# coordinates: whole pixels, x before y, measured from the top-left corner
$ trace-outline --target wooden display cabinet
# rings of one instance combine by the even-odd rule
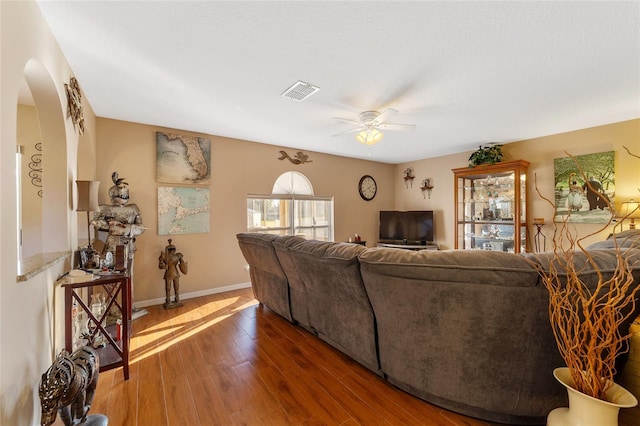
[[[112,273],[90,281],[75,283],[68,283],[62,284],[65,294],[65,349],[70,353],[79,347],[85,345],[93,346],[99,355],[100,371],[104,371],[122,366],[125,380],[129,379],[129,349],[131,310],[131,281],[128,273]]]
[[[501,162],[494,165],[482,165],[453,169],[454,177],[455,223],[455,249],[481,249],[498,251],[523,252],[527,250],[528,242],[526,197],[527,193],[527,170],[530,162],[522,160]]]

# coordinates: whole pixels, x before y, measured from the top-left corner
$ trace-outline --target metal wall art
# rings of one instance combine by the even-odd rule
[[[403,180],[404,178],[406,188],[412,187],[412,185],[414,178],[415,178],[413,169],[410,167],[406,169],[403,171],[404,175]]]
[[[287,159],[293,164],[299,165],[300,164],[308,163],[312,162],[312,160],[308,160],[309,156],[300,151],[299,151],[292,157],[286,152],[281,150],[280,152],[281,156],[277,159],[282,160]]]
[[[42,142],[35,143],[35,148],[37,152],[31,156],[31,160],[28,164],[29,171],[28,175],[31,180],[31,182],[35,187],[40,188],[37,192],[37,195],[41,198],[43,197],[42,182],[42,175],[43,171],[42,162]]]
[[[64,84],[68,102],[67,115],[71,117],[72,121],[77,129],[80,135],[84,135],[84,124],[83,109],[81,99],[81,91],[78,83],[75,77],[71,77],[69,84]]]
[[[427,198],[425,196],[425,190],[428,194],[428,196],[430,200],[432,188],[433,189],[434,188],[433,179],[429,177],[430,178],[425,178],[422,182],[421,190],[423,194],[423,198]]]

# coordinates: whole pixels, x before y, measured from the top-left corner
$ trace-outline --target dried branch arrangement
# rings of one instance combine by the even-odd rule
[[[611,220],[599,230],[583,237],[577,237],[576,228],[566,220],[554,224],[553,251],[547,270],[537,267],[549,294],[549,316],[559,351],[571,374],[576,390],[598,399],[606,400],[605,393],[614,383],[616,358],[629,350],[628,343],[631,334],[622,335],[621,326],[628,321],[635,310],[636,298],[640,293],[640,286],[634,279],[628,254],[630,249],[615,245],[616,269],[611,273],[603,274],[595,259],[582,245],[582,241],[606,229],[610,225]],[[582,280],[581,272],[590,267],[597,275],[597,285],[591,288]],[[536,190],[542,199],[554,206],[553,202],[541,194],[536,184]],[[576,161],[579,172],[584,174]]]

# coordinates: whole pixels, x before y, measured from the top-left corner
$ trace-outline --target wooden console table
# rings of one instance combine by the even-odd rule
[[[131,310],[131,281],[129,273],[112,273],[90,281],[61,284],[65,291],[65,349],[70,353],[81,345],[76,342],[83,340],[77,335],[82,331],[93,340],[103,342],[96,349],[99,356],[100,371],[105,371],[122,366],[125,380],[129,379],[129,349]],[[104,295],[104,308],[102,313],[94,314],[91,302],[91,296],[102,292]],[[118,324],[114,316],[119,318],[122,323]]]

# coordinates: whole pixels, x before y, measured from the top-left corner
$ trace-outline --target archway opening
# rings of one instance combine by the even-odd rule
[[[68,211],[71,205],[70,186],[67,177],[67,152],[64,110],[55,85],[51,76],[42,64],[32,58],[26,64],[23,72],[24,82],[18,98],[17,131],[17,143],[23,152],[20,167],[20,192],[16,198],[16,210],[19,216],[21,225],[18,242],[19,264],[26,259],[44,253],[68,251],[70,247]]]

